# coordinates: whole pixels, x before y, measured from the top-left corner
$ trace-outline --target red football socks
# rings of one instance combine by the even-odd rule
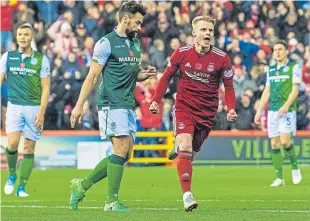
[[[192,163],[191,159],[192,157],[192,153],[183,151],[180,151],[178,156],[177,165],[178,174],[181,186],[183,193],[192,191],[191,190],[191,186],[192,170]]]

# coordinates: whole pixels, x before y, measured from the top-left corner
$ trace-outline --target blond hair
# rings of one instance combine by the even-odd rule
[[[196,25],[198,21],[204,21],[212,23],[215,27],[216,21],[216,19],[213,19],[213,18],[209,16],[203,15],[204,16],[199,16],[195,17],[192,21],[192,26],[194,30],[195,26]]]

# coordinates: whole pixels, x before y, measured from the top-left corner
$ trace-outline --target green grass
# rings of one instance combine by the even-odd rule
[[[73,178],[86,176],[90,171],[71,169],[56,169],[44,171],[34,170],[26,190],[31,196],[25,199],[20,199],[14,196],[6,196],[1,193],[1,221],[8,221],[72,221],[123,220],[138,221],[142,220],[193,221],[203,220],[222,221],[310,221],[310,167],[302,167],[304,178],[300,185],[292,185],[290,167],[285,167],[286,186],[273,188],[268,185],[275,179],[271,166],[254,167],[234,166],[224,166],[212,167],[201,166],[194,168],[193,186],[192,191],[199,204],[199,208],[190,214],[183,211],[182,197],[177,175],[175,168],[156,167],[132,168],[126,168],[121,188],[120,197],[124,203],[134,210],[129,213],[110,213],[102,211],[107,191],[106,180],[95,185],[88,191],[84,200],[80,205],[80,209],[76,212],[72,211],[67,207],[70,194],[69,181]],[[7,178],[7,172],[3,171],[1,177],[1,190]]]

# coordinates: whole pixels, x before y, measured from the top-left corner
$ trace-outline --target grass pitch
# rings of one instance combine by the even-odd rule
[[[133,167],[125,168],[124,178],[121,187],[120,198],[124,204],[129,206],[133,211],[129,213],[111,213],[103,211],[104,202],[107,192],[107,181],[104,180],[92,187],[87,193],[77,212],[70,210],[68,206],[70,191],[70,179],[78,177],[82,178],[91,171],[71,169],[34,170],[27,186],[27,191],[31,196],[27,198],[20,198],[4,195],[2,190],[8,174],[5,170],[1,173],[1,221],[8,221],[103,221],[124,220],[137,221],[147,221],[151,220],[162,221],[198,221],[202,220],[225,221],[310,221],[310,166],[301,167],[304,179],[300,185],[293,185],[291,179],[291,171],[289,166],[284,168],[286,185],[279,187],[268,187],[274,179],[272,166],[263,166],[259,167],[251,166],[219,166],[215,167],[207,166],[195,166],[193,174],[193,184],[192,191],[199,204],[198,209],[191,213],[186,213],[183,208],[181,189],[178,180],[176,169],[164,167],[145,167],[141,168]]]

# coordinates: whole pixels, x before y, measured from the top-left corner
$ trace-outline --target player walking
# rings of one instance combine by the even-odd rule
[[[173,113],[174,121],[174,130],[176,138],[176,145],[169,154],[169,160],[178,157],[177,166],[178,173],[183,193],[183,199],[185,211],[191,211],[198,206],[191,192],[192,166],[192,160],[196,153],[200,150],[201,146],[208,136],[213,124],[218,107],[219,97],[218,91],[221,80],[223,81],[225,88],[225,99],[228,110],[227,119],[230,121],[236,120],[237,115],[235,111],[235,95],[233,85],[233,74],[232,67],[229,56],[221,50],[211,45],[214,35],[214,30],[215,20],[207,16],[198,16],[192,20],[193,35],[196,39],[194,45],[189,45],[178,49],[174,52],[160,81],[151,105],[149,110],[154,113],[158,113],[158,104],[167,90],[168,84],[170,80],[177,71],[180,70],[177,95]]]
[[[76,122],[81,120],[83,105],[101,72],[103,76],[103,81],[100,87],[100,92],[98,106],[98,111],[100,135],[103,140],[109,137],[113,145],[113,154],[102,160],[90,174],[82,180],[78,179],[72,180],[72,189],[70,201],[70,205],[73,210],[78,210],[78,204],[84,197],[86,192],[92,185],[108,176],[108,196],[106,200],[104,210],[107,211],[130,211],[127,207],[120,203],[118,199],[118,194],[123,174],[124,164],[129,158],[135,138],[136,129],[136,125],[134,113],[135,103],[135,92],[136,82],[145,80],[156,74],[155,68],[149,66],[148,69],[140,71],[141,57],[141,48],[137,35],[141,28],[143,18],[146,13],[143,6],[133,1],[123,4],[119,11],[119,23],[115,30],[104,37],[96,43],[94,50],[94,54],[88,75],[83,84],[78,101],[72,112],[71,119],[71,124],[73,128]]]
[[[43,127],[45,110],[47,106],[50,92],[50,68],[48,58],[41,53],[32,50],[30,41],[34,40],[34,32],[30,24],[24,24],[18,28],[16,37],[19,48],[17,50],[4,53],[0,62],[0,85],[6,77],[9,90],[8,104],[6,118],[6,132],[8,136],[8,146],[5,151],[9,170],[9,176],[4,188],[4,193],[8,195],[14,193],[14,185],[17,179],[16,170],[16,166],[18,155],[18,148],[22,132],[25,137],[24,144],[23,159],[20,165],[20,181],[16,192],[16,196],[21,197],[27,197],[30,195],[25,191],[25,187],[28,181],[34,166],[34,156],[36,141],[39,140]]]
[[[273,166],[274,166],[276,174],[276,179],[270,186],[277,186],[284,185],[283,172],[282,167],[283,161],[283,157],[280,150],[281,144],[284,148],[286,154],[291,161],[292,169],[292,178],[294,184],[298,184],[302,181],[302,176],[298,165],[294,147],[291,143],[291,135],[296,135],[296,113],[297,107],[296,102],[302,77],[302,71],[300,66],[294,62],[288,60],[288,49],[287,44],[283,41],[279,41],[274,45],[273,52],[274,59],[276,60],[276,65],[270,66],[267,75],[267,79],[266,86],[262,95],[258,109],[254,120],[256,124],[260,124],[260,117],[266,103],[269,101],[268,119],[268,135],[271,140],[272,154],[271,152]]]

